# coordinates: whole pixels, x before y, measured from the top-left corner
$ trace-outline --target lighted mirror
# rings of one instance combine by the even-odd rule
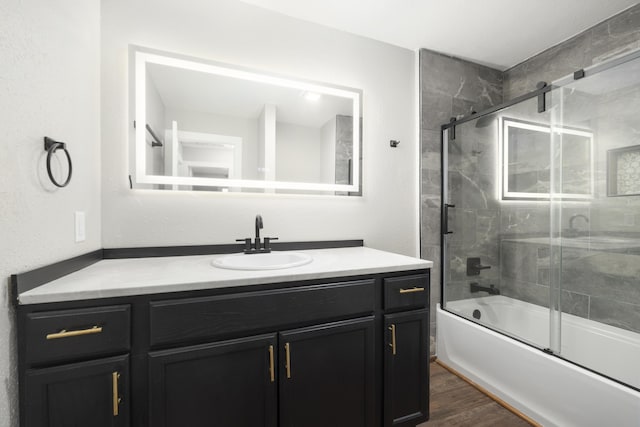
[[[361,90],[276,76],[225,64],[166,53],[132,46],[134,113],[133,185],[137,188],[172,190],[239,192],[298,193],[341,195],[361,195]]]
[[[552,169],[556,167],[554,197],[570,199],[584,199],[593,197],[594,185],[593,133],[587,130],[553,127],[549,125],[507,118],[502,117],[501,122],[501,161],[502,199],[550,199]],[[552,140],[556,144],[552,154]]]

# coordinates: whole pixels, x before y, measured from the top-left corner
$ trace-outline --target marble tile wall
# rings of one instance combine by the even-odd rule
[[[347,185],[352,183],[352,168],[353,150],[354,146],[353,141],[353,117],[344,115],[336,115],[336,132],[335,136],[336,140],[335,153],[335,184]],[[360,190],[356,192],[336,192],[335,195],[342,195],[361,196],[363,166],[362,165],[362,143],[363,139],[362,134],[362,119],[361,117],[359,132],[359,160],[360,164],[359,173]]]
[[[640,120],[636,113],[640,107],[640,80],[636,83],[611,92],[601,90],[604,86],[590,95],[582,94],[581,98],[588,102],[565,102],[563,111],[569,126],[588,126],[594,133],[595,181],[593,199],[586,203],[564,204],[561,213],[561,228],[567,228],[571,217],[576,214],[585,215],[590,221],[581,220],[576,223],[583,234],[614,237],[622,236],[640,239],[640,196],[609,197],[607,193],[607,177],[608,173],[607,152],[611,149],[630,146],[640,147]],[[602,251],[587,247],[583,249],[563,248],[560,279],[563,290],[561,308],[565,312],[640,333],[640,243],[636,249]],[[549,265],[548,250],[522,243],[502,242],[502,286],[503,294],[537,304],[549,306]],[[640,66],[629,63],[621,74],[632,75]],[[580,90],[588,92],[594,87],[586,80]],[[573,96],[578,92],[570,88],[565,91]]]
[[[636,332],[640,332],[640,264],[639,247],[631,253],[596,250],[586,248],[563,248],[560,277],[562,290],[560,307],[563,312],[593,320]],[[549,271],[550,267],[550,253],[548,245],[528,242],[524,239],[507,240],[501,241],[501,291],[503,295],[547,307],[550,301]]]
[[[640,48],[640,3],[627,10],[533,57],[509,69],[504,72],[504,97],[505,101],[515,98],[535,89],[537,82],[544,81],[550,83],[575,71],[628,52]]]
[[[590,128],[594,133],[595,181],[593,199],[576,203],[563,203],[559,216],[561,229],[566,230],[573,215],[585,215],[589,222],[582,219],[574,224],[583,234],[595,236],[614,236],[640,237],[640,224],[635,220],[640,208],[640,197],[607,197],[607,150],[631,145],[640,147],[640,120],[635,113],[640,107],[640,81],[613,92],[601,92],[604,87],[601,83],[597,90],[586,80],[575,89],[571,88],[563,89],[563,120],[565,125]],[[640,265],[640,244],[638,250],[595,250],[587,246],[583,249],[563,247],[560,278],[562,287],[561,308],[563,312],[605,323],[640,333],[640,270],[634,266]],[[549,269],[550,262],[548,245],[526,243],[526,236],[549,236],[550,209],[547,204],[520,203],[516,206],[503,203],[501,211],[501,238],[507,238],[501,242],[501,275],[500,288],[503,295],[548,307],[550,302]],[[628,76],[637,66],[629,64]]]
[[[561,214],[562,228],[568,227],[568,218],[577,213],[585,214],[591,221],[579,227],[593,235],[640,235],[640,197],[607,197],[607,151],[614,148],[640,144],[640,121],[636,113],[640,107],[640,85],[615,92],[592,94],[587,86],[582,90],[565,90],[554,95],[552,104],[561,98],[563,103],[562,118],[565,125],[591,128],[594,132],[595,156],[595,197],[589,204],[566,204]],[[640,272],[635,266],[640,264],[640,256],[636,254],[570,249],[564,249],[562,255],[562,310],[566,312],[640,333]],[[620,14],[504,72],[504,96],[506,101],[532,90],[538,81],[552,82],[576,70],[640,48],[640,5],[636,5]],[[549,259],[543,248],[527,245],[502,242],[502,288],[503,294],[546,306],[549,304]],[[523,205],[517,209],[530,210],[529,214],[538,216],[541,223],[549,220],[549,208]],[[502,209],[503,222],[508,214]],[[631,68],[625,74],[632,74],[636,71]],[[501,231],[508,233],[508,226]],[[526,268],[518,270],[524,264]]]
[[[431,282],[431,353],[435,353],[435,306],[440,300],[440,232],[441,200],[441,151],[440,128],[452,117],[459,117],[469,114],[473,111],[480,111],[502,102],[502,73],[497,70],[428,50],[422,48],[420,55],[421,143],[422,148],[421,219],[421,253],[423,258],[435,261]],[[481,187],[489,186],[491,170],[485,169],[487,176],[483,176],[481,171],[493,147],[475,147],[475,151],[484,150],[485,156],[472,153],[471,144],[456,144],[461,164],[464,161],[467,169],[455,171],[451,179],[469,198],[474,197],[482,197]],[[461,206],[457,214],[467,216],[468,220],[460,222],[468,226],[464,233],[456,234],[468,239],[458,244],[474,245],[478,242],[498,241],[484,236],[490,230],[497,229],[495,211],[489,212],[490,206],[469,202],[470,209]],[[465,138],[474,138],[470,128]],[[461,268],[462,260],[458,260],[457,269]],[[497,254],[497,248],[490,249]],[[483,206],[478,211],[475,206]]]
[[[335,159],[335,184],[347,185],[350,184],[350,173],[351,175],[350,161],[353,156],[353,116],[336,115],[336,136]]]

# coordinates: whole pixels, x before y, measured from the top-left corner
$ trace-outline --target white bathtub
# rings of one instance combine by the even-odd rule
[[[550,355],[443,310],[437,307],[437,357],[443,362],[545,426],[575,427],[640,427],[640,393],[606,378]],[[637,334],[574,316],[562,314],[562,356],[571,360],[640,388],[640,338]],[[527,341],[541,343],[548,342],[549,326],[549,311],[539,306],[502,296],[491,296],[481,298],[451,302],[447,307],[470,318],[474,310],[480,310],[482,322],[516,335]]]

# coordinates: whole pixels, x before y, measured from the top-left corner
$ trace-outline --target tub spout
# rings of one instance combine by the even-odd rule
[[[482,286],[477,283],[477,282],[474,282],[470,283],[470,292],[473,293],[482,292],[486,292],[490,294],[491,295],[500,295],[500,290],[493,285],[491,285],[488,287]]]

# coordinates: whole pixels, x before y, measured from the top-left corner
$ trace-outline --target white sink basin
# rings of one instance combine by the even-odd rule
[[[236,270],[267,270],[284,269],[296,267],[310,263],[314,259],[309,255],[298,252],[292,252],[285,251],[281,252],[275,252],[260,254],[247,254],[241,253],[222,256],[213,260],[212,265],[220,268]]]

